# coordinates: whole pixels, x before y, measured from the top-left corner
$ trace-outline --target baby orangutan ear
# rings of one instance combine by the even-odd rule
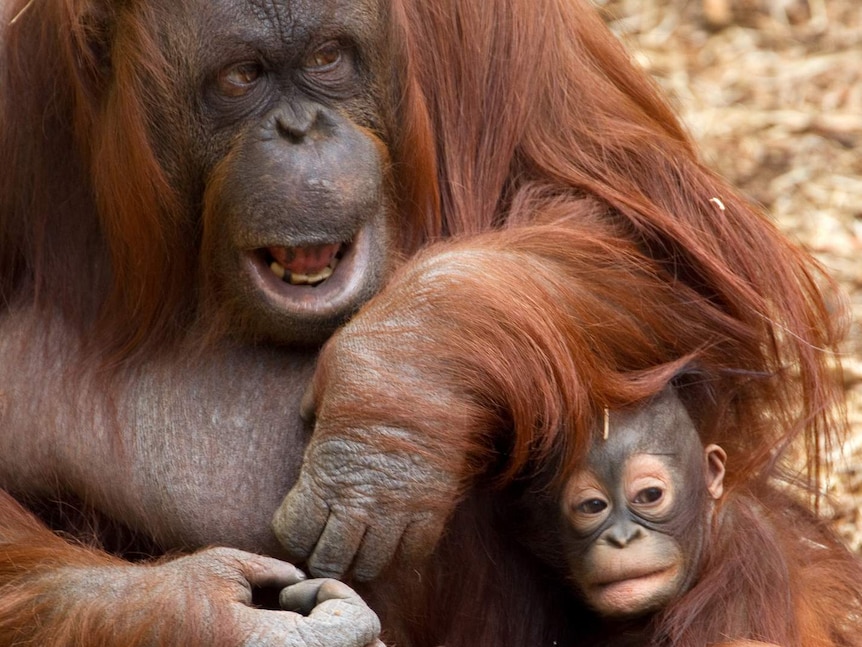
[[[705,475],[708,492],[713,499],[717,500],[723,495],[723,481],[725,473],[726,453],[719,445],[711,444],[704,448],[706,466]]]

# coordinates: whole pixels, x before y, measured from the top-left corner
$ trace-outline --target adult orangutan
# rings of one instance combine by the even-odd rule
[[[0,430],[0,484],[10,495],[0,499],[0,644],[360,645],[375,639],[374,618],[352,593],[331,582],[300,585],[269,522],[296,480],[309,434],[298,413],[315,366],[320,344],[341,329],[329,351],[342,366],[358,353],[368,360],[327,387],[320,410],[342,385],[360,398],[374,388],[367,376],[400,383],[409,389],[385,419],[412,405],[429,414],[421,431],[437,436],[453,460],[442,472],[429,457],[414,460],[418,487],[396,492],[398,472],[380,468],[367,491],[389,493],[393,524],[403,522],[423,479],[433,479],[434,506],[398,540],[394,527],[373,525],[355,571],[366,578],[381,570],[394,553],[403,557],[367,590],[389,625],[416,644],[527,645],[577,629],[562,591],[536,560],[495,529],[478,492],[455,508],[454,492],[494,471],[516,473],[527,451],[503,445],[493,466],[459,451],[458,428],[445,424],[460,410],[495,411],[480,424],[554,423],[567,394],[522,379],[539,365],[551,376],[571,375],[566,355],[511,342],[524,324],[553,326],[562,341],[576,338],[578,291],[565,288],[582,259],[629,257],[630,281],[608,287],[643,306],[643,352],[621,331],[614,344],[631,348],[631,367],[647,369],[698,350],[730,394],[742,378],[754,381],[725,410],[734,480],[744,484],[767,469],[774,445],[803,436],[816,464],[818,443],[833,436],[836,399],[826,360],[837,336],[813,264],[725,184],[702,167],[673,114],[586,4],[579,0],[291,0],[275,3],[234,0],[9,0],[3,4],[0,75]],[[422,294],[430,289],[454,303],[453,321],[486,303],[495,314],[461,359],[479,371],[426,391],[437,375],[399,375],[398,355],[420,346],[425,317],[436,327],[430,352],[443,354],[449,346]],[[366,302],[372,313],[390,302],[375,297],[399,265],[417,288],[380,340],[396,362],[379,364],[360,327],[340,328]],[[340,573],[357,542],[354,530],[375,512],[368,497],[334,518],[310,570]],[[256,606],[252,588],[284,588],[282,606],[312,611],[307,618]],[[425,581],[410,581],[409,561],[431,551],[444,524],[449,529]],[[290,545],[316,541],[284,521],[303,494],[299,488],[279,516],[278,535]],[[573,453],[585,448],[584,423],[567,428]],[[320,458],[318,473],[342,474],[349,463]],[[509,382],[516,399],[496,400],[493,385]],[[518,318],[518,305],[535,305],[527,322]],[[317,446],[307,453],[306,469],[315,469]],[[456,590],[445,577],[465,575]],[[408,320],[419,336],[397,329]],[[510,235],[530,243],[509,248]]]

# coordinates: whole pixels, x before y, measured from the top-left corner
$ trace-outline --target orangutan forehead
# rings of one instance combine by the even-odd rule
[[[609,411],[607,425],[607,439],[602,428],[596,435],[589,457],[590,464],[620,464],[625,458],[635,454],[676,455],[680,454],[686,456],[700,448],[701,443],[696,429],[684,406],[674,391],[668,388],[654,399],[636,409],[619,411]]]
[[[383,0],[292,0],[284,1],[262,0],[244,0],[214,3],[209,0],[188,0],[178,3],[162,0],[169,10],[188,16],[190,22],[204,22],[207,26],[219,32],[256,27],[264,30],[284,43],[300,42],[331,29],[333,25],[349,26],[370,38],[371,34],[365,33],[379,28]]]
[[[313,27],[319,21],[336,21],[344,23],[364,21],[377,17],[381,0],[328,0],[324,2],[317,0],[290,0],[286,1],[260,0],[252,0],[247,3],[251,12],[267,22],[279,25],[287,32]]]

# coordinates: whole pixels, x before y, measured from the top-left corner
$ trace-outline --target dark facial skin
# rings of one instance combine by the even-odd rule
[[[380,288],[388,266],[387,253],[392,206],[389,196],[389,138],[390,90],[373,80],[390,77],[385,61],[390,60],[388,34],[380,28],[382,9],[377,1],[257,3],[252,11],[240,3],[187,2],[164,4],[170,30],[164,35],[166,56],[179,52],[184,59],[171,62],[174,69],[188,71],[189,78],[175,87],[192,89],[175,103],[189,107],[163,126],[159,141],[184,142],[160,153],[165,167],[174,171],[173,182],[203,188],[204,256],[201,269],[204,282],[216,291],[211,302],[229,310],[233,328],[279,342],[320,342]]]
[[[565,487],[560,507],[566,528],[565,546],[570,575],[589,606],[604,618],[633,618],[657,611],[692,586],[709,525],[712,502],[722,495],[725,453],[718,445],[702,446],[692,422],[675,394],[669,393],[635,412],[609,413],[607,440],[600,434],[592,446],[583,469],[572,474]]]

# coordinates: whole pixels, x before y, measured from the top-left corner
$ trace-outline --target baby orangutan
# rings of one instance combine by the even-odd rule
[[[613,646],[691,644],[676,637],[662,623],[675,608],[684,608],[717,545],[711,543],[739,530],[731,520],[725,528],[719,506],[724,490],[726,452],[716,444],[703,445],[691,418],[674,391],[668,388],[648,404],[630,411],[605,412],[604,426],[598,430],[583,465],[563,478],[559,506],[559,535],[555,559],[566,564],[566,575],[594,615],[594,632],[588,644]],[[715,623],[716,641],[709,644],[738,647],[774,644],[754,641],[769,634],[757,626],[758,618],[748,618],[749,608],[738,614],[733,604],[726,609],[700,609],[699,616],[685,615],[696,623]],[[725,604],[723,599],[709,589],[693,593],[700,603]],[[534,530],[533,543],[548,561],[548,538],[540,539],[540,531]],[[729,579],[745,580],[746,572],[729,573]],[[742,588],[736,604],[746,605]],[[547,503],[532,507],[550,511]],[[747,505],[737,499],[732,505]]]
[[[573,473],[565,484],[561,505],[565,552],[569,573],[586,603],[602,618],[632,618],[658,611],[691,587],[697,572],[712,517],[714,502],[722,496],[726,454],[718,445],[703,446],[685,410],[671,391],[652,404],[632,412],[607,414],[608,437],[595,440],[583,469]]]

